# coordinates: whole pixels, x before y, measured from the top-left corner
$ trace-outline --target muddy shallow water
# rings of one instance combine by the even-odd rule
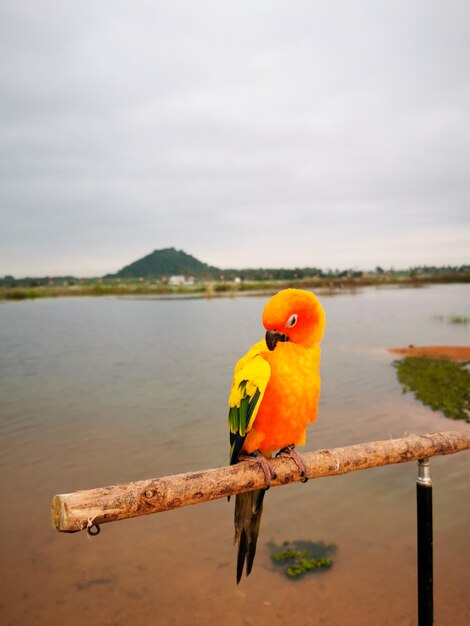
[[[228,461],[227,398],[234,363],[251,344],[262,336],[260,318],[266,297],[205,300],[93,299],[82,298],[3,303],[0,307],[1,527],[2,555],[0,621],[4,625],[97,624],[145,626],[156,624],[297,625],[416,624],[416,592],[415,463],[389,467],[274,489],[267,493],[257,556],[252,576],[235,585],[235,550],[232,544],[233,503],[219,501],[152,516],[102,526],[100,537],[89,539],[84,533],[58,534],[49,523],[50,500],[55,493],[224,465]],[[414,289],[363,289],[356,293],[321,298],[327,312],[327,331],[322,347],[322,391],[319,418],[307,435],[307,449],[337,446],[416,433],[468,428],[418,404],[411,395],[403,395],[387,348],[396,345],[469,345],[469,327],[444,322],[438,318],[469,312],[470,288],[464,284]],[[434,491],[435,599],[436,624],[461,625],[470,623],[470,530],[470,452],[431,460]],[[291,582],[271,563],[268,541],[322,541],[336,546],[333,568]]]

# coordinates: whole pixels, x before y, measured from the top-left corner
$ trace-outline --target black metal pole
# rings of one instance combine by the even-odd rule
[[[432,511],[432,483],[429,471],[429,459],[422,459],[418,461],[417,496],[417,550],[418,572],[418,626],[432,626],[434,620],[433,615],[433,534]]]

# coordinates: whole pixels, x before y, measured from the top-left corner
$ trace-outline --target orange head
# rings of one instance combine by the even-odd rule
[[[263,312],[263,324],[267,331],[266,336],[266,342],[270,350],[274,349],[278,341],[290,341],[308,348],[320,342],[325,328],[325,313],[317,297],[311,292],[298,289],[285,289],[272,297],[267,303]]]

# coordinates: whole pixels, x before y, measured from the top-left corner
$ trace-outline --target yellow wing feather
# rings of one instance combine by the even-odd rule
[[[271,369],[269,363],[263,358],[262,353],[268,350],[264,340],[254,345],[236,364],[229,399],[229,418],[231,453],[230,463],[232,464],[236,462],[247,433],[251,430],[271,375]]]

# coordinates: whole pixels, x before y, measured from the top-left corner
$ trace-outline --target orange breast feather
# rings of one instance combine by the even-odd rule
[[[301,445],[305,444],[306,429],[308,424],[316,419],[318,401],[320,390],[320,375],[319,371],[320,349],[318,345],[308,348],[289,342],[278,344],[274,351],[263,353],[263,357],[268,361],[271,367],[271,376],[263,399],[252,428],[246,438],[243,448],[248,454],[257,450],[269,457],[274,451],[292,444]]]

